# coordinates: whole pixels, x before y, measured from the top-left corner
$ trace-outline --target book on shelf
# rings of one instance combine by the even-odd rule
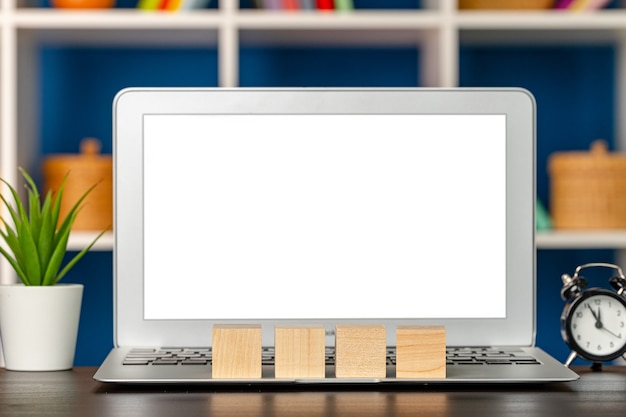
[[[334,0],[316,0],[316,5],[318,10],[333,10],[334,8]]]
[[[326,10],[349,11],[354,9],[354,0],[254,0],[253,5],[256,9],[274,10]],[[153,0],[144,0],[147,1],[155,1]],[[167,1],[174,1],[172,0],[164,0]]]
[[[555,9],[575,11],[583,11],[596,10],[604,8],[610,4],[612,0],[557,0],[554,5]]]
[[[339,11],[349,11],[354,9],[354,7],[353,0],[334,0],[334,5],[336,10]]]
[[[206,8],[210,3],[211,0],[139,0],[137,6],[139,9],[147,11],[177,11]]]
[[[257,3],[257,8],[263,9],[274,10],[278,10],[282,9],[282,0],[259,0]]]
[[[300,7],[299,0],[282,0],[282,8],[286,10],[296,10],[300,9]]]

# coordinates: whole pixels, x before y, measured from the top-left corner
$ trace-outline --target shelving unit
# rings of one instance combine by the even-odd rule
[[[454,87],[459,84],[459,52],[461,44],[480,43],[503,45],[528,44],[584,44],[610,41],[615,44],[617,52],[616,74],[626,74],[626,10],[621,8],[588,13],[571,13],[556,11],[518,11],[512,12],[458,11],[456,0],[436,0],[422,1],[423,8],[408,10],[356,10],[350,13],[296,12],[277,12],[262,10],[240,9],[236,0],[220,0],[218,9],[196,10],[186,13],[147,13],[132,9],[73,11],[38,8],[20,0],[0,0],[0,176],[13,184],[18,180],[17,167],[22,166],[30,170],[38,166],[40,157],[37,103],[40,87],[37,81],[38,47],[43,44],[101,46],[204,46],[216,48],[218,52],[218,84],[222,87],[236,87],[239,83],[239,52],[241,47],[255,45],[409,46],[420,49],[419,80],[416,73],[415,86]],[[559,248],[605,247],[626,249],[626,230],[608,233],[539,233],[537,238],[538,249]],[[615,82],[618,91],[616,109],[626,109],[626,82],[619,77]],[[11,282],[14,278],[8,264],[2,260],[0,264],[0,282]],[[71,244],[74,250],[90,241],[90,235],[73,234]],[[109,234],[97,244],[97,250],[111,250],[114,238]],[[626,126],[618,125],[616,134],[622,149],[626,149]]]

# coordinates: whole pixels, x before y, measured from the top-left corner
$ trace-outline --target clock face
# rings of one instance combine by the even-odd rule
[[[618,295],[605,290],[593,289],[585,292],[579,299],[575,300],[566,314],[565,323],[566,340],[573,349],[589,360],[604,361],[618,358],[626,349],[626,301]]]

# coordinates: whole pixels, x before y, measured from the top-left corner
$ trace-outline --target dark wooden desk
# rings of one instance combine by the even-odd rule
[[[26,373],[0,370],[0,417],[21,416],[61,416],[65,417],[80,416],[169,416],[182,417],[205,416],[356,416],[498,416],[567,417],[586,416],[626,416],[626,367],[608,367],[602,372],[592,372],[586,368],[577,368],[582,379],[572,383],[522,386],[484,386],[446,387],[422,386],[411,388],[377,390],[371,387],[352,388],[339,387],[331,391],[319,386],[302,392],[288,387],[271,388],[245,387],[159,386],[121,386],[101,384],[91,380],[96,368],[77,368],[68,372]]]

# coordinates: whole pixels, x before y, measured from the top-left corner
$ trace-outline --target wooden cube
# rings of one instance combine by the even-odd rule
[[[354,324],[338,324],[336,327],[336,357],[335,374],[337,378],[382,378],[386,377],[386,333],[384,325]]]
[[[262,336],[261,325],[235,324],[218,324],[213,326],[212,335],[212,378],[217,379],[242,379],[261,378],[262,374]]]
[[[441,379],[446,377],[446,332],[444,326],[417,326],[403,325],[396,328],[396,378],[418,378]]]
[[[323,326],[319,325],[284,325],[286,326],[275,326],[275,378],[325,378],[325,330]]]

